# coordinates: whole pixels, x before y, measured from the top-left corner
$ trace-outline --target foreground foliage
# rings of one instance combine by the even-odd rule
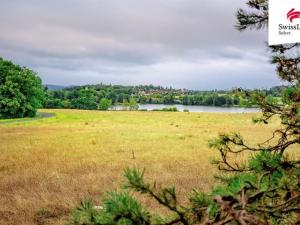
[[[44,97],[44,92],[41,80],[36,73],[26,68],[23,68],[10,62],[0,58],[0,118],[10,118],[31,117],[35,116],[37,109],[43,105]]]
[[[179,203],[175,187],[161,187],[155,183],[151,184],[145,181],[144,172],[137,169],[126,169],[125,174],[127,181],[124,186],[125,191],[110,193],[104,200],[101,208],[93,206],[92,202],[82,202],[81,207],[74,211],[71,224],[105,224],[109,225],[120,224],[158,224],[162,225],[173,224],[182,224],[186,225],[195,224],[211,225],[234,224],[247,225],[276,224],[300,224],[300,161],[288,156],[288,151],[292,146],[300,143],[300,117],[299,113],[300,99],[300,79],[298,67],[299,58],[291,58],[291,50],[298,47],[298,43],[293,45],[284,45],[272,47],[274,61],[278,66],[278,73],[281,78],[291,83],[291,87],[286,90],[283,97],[284,105],[278,105],[267,97],[264,93],[256,92],[252,94],[241,92],[241,94],[248,97],[261,107],[263,115],[254,119],[254,122],[268,124],[273,117],[280,117],[281,125],[273,134],[271,138],[254,146],[249,146],[245,140],[237,133],[229,134],[223,134],[209,143],[210,147],[219,151],[221,157],[214,162],[221,172],[218,178],[221,184],[214,187],[209,193],[205,193],[200,190],[194,190],[186,204]],[[245,29],[249,27],[263,28],[268,20],[268,5],[266,0],[251,0],[247,3],[251,9],[250,13],[243,10],[238,10],[239,29]],[[148,196],[169,211],[168,215],[157,215],[150,212],[133,197],[133,191]],[[248,157],[248,160],[241,161],[242,156]]]

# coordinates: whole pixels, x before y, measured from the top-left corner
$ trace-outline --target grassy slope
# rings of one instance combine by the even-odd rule
[[[207,141],[221,132],[238,131],[251,142],[261,141],[270,135],[272,127],[252,124],[251,120],[252,114],[175,113],[159,112],[105,112],[66,110],[43,110],[47,112],[55,112],[57,117],[27,122],[19,122],[0,125],[0,224],[62,224],[69,210],[76,205],[81,198],[89,197],[97,199],[107,190],[118,187],[122,180],[122,172],[125,167],[132,166],[147,168],[147,175],[149,179],[154,179],[163,184],[174,184],[178,187],[180,196],[187,194],[193,186],[208,190],[214,182],[213,175],[215,171],[209,161],[217,154],[207,147]],[[147,204],[152,205],[154,210],[156,206],[146,200]]]

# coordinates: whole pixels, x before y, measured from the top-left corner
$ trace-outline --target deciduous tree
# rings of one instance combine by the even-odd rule
[[[45,96],[44,91],[41,80],[35,72],[27,68],[16,65],[9,61],[0,58],[0,118],[10,118],[31,117],[35,116],[38,108],[42,106]]]

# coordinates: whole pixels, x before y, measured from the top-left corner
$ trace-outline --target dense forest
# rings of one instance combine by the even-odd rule
[[[66,87],[60,90],[55,89],[51,89],[51,85],[47,91],[47,99],[45,103],[45,108],[64,108],[87,109],[94,109],[107,110],[113,105],[121,104],[124,106],[134,109],[136,104],[173,104],[192,105],[215,106],[219,106],[228,107],[232,106],[241,107],[254,107],[255,105],[244,96],[237,95],[235,91],[239,89],[233,89],[229,91],[211,90],[213,91],[196,91],[184,89],[175,89],[171,87],[167,88],[160,86],[147,85],[139,86],[131,86],[111,85],[100,84],[96,85],[88,85],[82,86]],[[264,91],[272,101],[280,101],[279,97],[285,87],[283,86],[278,86]]]

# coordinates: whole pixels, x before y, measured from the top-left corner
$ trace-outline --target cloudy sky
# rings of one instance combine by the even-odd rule
[[[151,84],[193,89],[224,89],[240,86],[249,88],[258,87],[270,87],[281,83],[276,77],[274,65],[270,65],[266,45],[267,35],[266,30],[258,32],[252,31],[240,33],[234,29],[236,9],[243,6],[247,0],[111,0],[0,0],[0,56],[33,69],[39,73],[43,80],[43,84],[74,85],[97,83],[126,84]]]

